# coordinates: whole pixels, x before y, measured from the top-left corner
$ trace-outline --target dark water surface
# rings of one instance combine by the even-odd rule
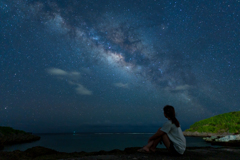
[[[115,149],[123,150],[128,147],[140,147],[144,146],[147,142],[149,137],[153,135],[152,133],[93,133],[89,134],[74,134],[76,135],[70,134],[38,134],[41,138],[40,140],[35,142],[15,145],[11,146],[5,146],[4,151],[8,151],[19,150],[23,151],[29,148],[36,146],[41,146],[53,149],[62,152],[68,152],[83,151],[90,152],[103,150],[108,151]],[[197,147],[212,146],[205,142],[199,137],[186,137],[187,147]],[[165,148],[164,145],[158,145],[158,148]]]

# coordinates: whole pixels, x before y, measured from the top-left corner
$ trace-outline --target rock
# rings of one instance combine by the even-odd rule
[[[211,145],[229,146],[240,146],[240,134],[238,135],[228,135],[223,137],[217,136],[206,137],[202,139],[205,140],[207,142],[211,143]]]
[[[115,149],[110,151],[107,153],[114,154],[122,154],[123,152],[124,151],[117,149]]]
[[[0,160],[7,160],[11,159],[15,160],[26,159],[26,160],[31,159],[39,159],[44,160],[55,159],[68,160],[72,159],[79,160],[91,160],[102,159],[100,160],[106,159],[111,160],[109,159],[123,160],[127,159],[152,160],[152,159],[157,160],[169,159],[174,160],[197,160],[208,159],[215,160],[224,159],[239,160],[240,154],[240,148],[221,148],[203,147],[187,148],[183,156],[175,156],[169,153],[166,149],[162,149],[158,148],[155,153],[138,153],[137,151],[140,147],[127,148],[123,151],[116,150],[110,151],[90,152],[89,153],[85,152],[76,152],[70,153],[58,152],[54,150],[42,147],[34,147],[24,151],[18,151],[8,152],[0,151]],[[99,155],[103,153],[105,155]]]
[[[223,137],[222,137],[215,140],[215,141],[220,142],[227,142],[236,140],[240,140],[240,135],[228,135]]]
[[[188,132],[183,132],[184,136],[190,136],[199,137],[203,137],[208,136],[208,133],[202,133],[196,132],[192,132],[186,131]]]
[[[206,141],[206,142],[210,142],[215,141],[215,139],[219,138],[216,136],[212,136],[210,137],[206,137],[202,139]]]
[[[2,145],[10,145],[14,144],[25,143],[35,141],[40,140],[40,137],[35,135],[24,133],[20,133],[16,134],[10,134],[6,136],[1,136],[0,139],[0,143],[2,143]]]
[[[4,146],[1,142],[0,144],[0,150],[3,150],[4,148]]]
[[[0,131],[0,137],[4,136]]]
[[[193,136],[199,136],[199,132],[195,131],[194,133],[193,131]]]
[[[190,134],[190,132],[186,131],[184,131],[183,134],[185,136],[189,136]]]
[[[27,150],[23,152],[27,157],[36,158],[34,157],[39,157],[43,155],[47,155],[59,153],[57,151],[43,147],[38,146],[36,147],[35,147],[28,149]]]
[[[230,133],[226,132],[220,133],[214,133],[202,132],[198,133],[200,132],[193,132],[185,131],[183,132],[184,136],[200,137],[207,137],[216,136],[221,137],[229,135],[235,135],[235,133]]]
[[[137,150],[141,148],[139,147],[133,147],[129,148],[125,148],[124,151],[125,152],[128,154],[135,153],[136,151]]]

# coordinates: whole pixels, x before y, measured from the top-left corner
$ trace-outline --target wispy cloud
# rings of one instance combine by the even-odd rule
[[[129,88],[128,84],[127,83],[123,84],[125,83],[114,83],[113,85],[116,87],[125,88]]]
[[[78,94],[85,95],[92,95],[92,91],[89,90],[79,83],[75,83],[71,81],[70,80],[69,84],[78,86],[75,88],[77,89],[75,89]]]
[[[57,78],[61,78],[63,77],[69,80],[70,81],[68,81],[70,85],[75,85],[76,87],[75,89],[78,94],[85,95],[92,95],[92,91],[88,90],[88,89],[78,82],[73,82],[79,80],[80,78],[81,73],[80,75],[80,73],[75,71],[69,72],[63,70],[58,68],[50,68],[46,70],[48,74],[55,76],[59,77]]]
[[[67,76],[68,74],[69,73],[65,71],[57,68],[49,68],[51,69],[47,69],[47,72],[52,75],[61,76]]]
[[[70,79],[79,79],[81,74],[79,73],[81,72],[71,71],[73,72],[68,72],[61,69],[55,68],[49,68],[51,69],[47,69],[47,71],[50,75],[59,76],[64,76],[69,78]]]

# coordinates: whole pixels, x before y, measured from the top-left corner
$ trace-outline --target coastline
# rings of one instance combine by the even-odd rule
[[[222,137],[229,135],[235,135],[238,133],[229,133],[225,132],[221,133],[216,133],[202,132],[198,132],[196,131],[194,132],[185,131],[183,132],[184,136],[189,137],[209,137],[213,136]]]
[[[19,150],[23,151],[36,146],[40,146],[48,148],[61,152],[67,152],[67,153],[84,151],[87,152],[95,152],[101,150],[109,151],[114,149],[118,149],[123,150],[129,147],[137,147],[145,145],[149,137],[149,134],[133,134],[135,135],[129,134],[113,134],[109,135],[109,134],[105,135],[105,134],[101,135],[97,134],[80,134],[76,135],[70,134],[64,134],[46,135],[36,134],[41,137],[41,139],[32,143],[25,143],[18,145],[6,145],[3,151],[10,151]],[[186,137],[187,145],[189,147],[207,147],[212,145],[207,143],[200,137]],[[165,148],[165,145],[159,145],[158,148]]]
[[[26,159],[24,160],[33,159],[45,159],[52,160],[50,159],[75,160],[81,160],[110,159],[122,160],[127,159],[152,159],[159,160],[170,159],[175,160],[179,159],[184,160],[200,160],[204,159],[219,160],[224,160],[228,159],[235,160],[239,159],[240,155],[240,147],[223,147],[219,148],[207,147],[197,147],[187,148],[183,156],[176,156],[172,155],[165,149],[157,149],[155,153],[138,153],[137,150],[141,147],[134,147],[126,148],[123,150],[114,149],[116,150],[106,151],[102,150],[97,152],[73,152],[71,153],[59,152],[51,149],[38,146],[22,151],[17,150],[12,152],[0,151],[0,159],[2,160],[13,159],[17,160]]]
[[[168,153],[168,151],[164,148],[158,148],[156,153],[138,153],[137,151],[140,147],[122,148],[122,150],[116,149],[106,151],[102,150],[95,152],[90,151],[88,152],[81,151],[75,152],[66,152],[66,150],[58,151],[40,146],[39,144],[37,147],[33,147],[22,151],[18,150],[12,151],[0,151],[0,160],[15,159],[13,160],[28,159],[57,159],[68,160],[73,159],[80,160],[115,159],[119,160],[128,159],[154,159],[158,160],[167,159],[180,159],[187,160],[192,159],[196,160],[201,159],[209,159],[213,160],[218,159],[239,159],[240,155],[240,147],[213,147],[215,146],[209,147],[188,147],[184,155],[179,157],[174,156]],[[189,137],[204,137],[203,136],[196,136],[186,136]],[[116,147],[111,147],[114,148]],[[103,149],[105,148],[100,148]]]
[[[27,143],[40,140],[42,138],[36,135],[34,135],[30,133],[16,133],[18,134],[12,133],[12,134],[6,135],[1,135],[0,138],[0,151],[3,150],[5,145],[12,145],[16,144]]]

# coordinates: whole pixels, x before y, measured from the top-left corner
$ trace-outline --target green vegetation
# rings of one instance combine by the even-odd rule
[[[193,132],[198,131],[196,132],[202,133],[200,132],[217,133],[221,133],[225,132],[234,133],[240,133],[240,111],[236,111],[238,112],[234,112],[226,113],[211,117],[212,118],[205,119],[195,123],[194,124],[190,126],[190,128],[185,131]]]
[[[4,134],[2,135],[7,135],[15,133],[13,134],[23,133],[27,133],[21,130],[16,130],[10,127],[1,127],[0,125],[0,133]]]

